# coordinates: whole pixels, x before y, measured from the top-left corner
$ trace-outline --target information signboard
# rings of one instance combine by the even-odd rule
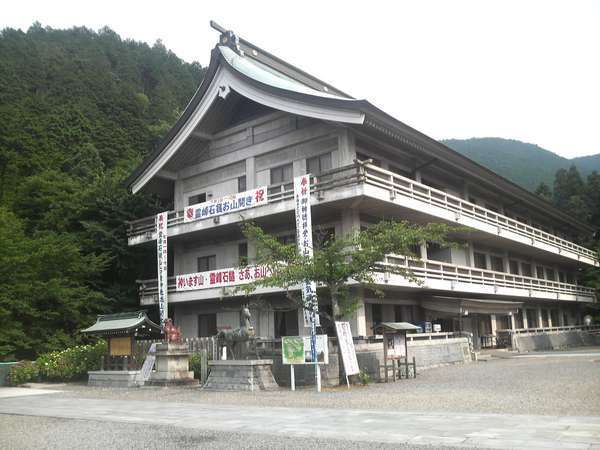
[[[309,364],[313,363],[311,352],[311,336],[284,336],[282,339],[282,360],[283,364],[299,365],[300,364]],[[316,352],[318,364],[329,364],[328,351],[328,339],[327,335],[316,335]]]
[[[345,372],[346,376],[358,374],[360,371],[357,359],[350,326],[349,322],[335,322],[338,340],[338,344],[340,347]]]

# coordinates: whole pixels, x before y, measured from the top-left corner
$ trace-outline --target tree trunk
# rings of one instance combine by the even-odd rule
[[[345,368],[343,364],[343,361],[340,343],[340,339],[337,328],[335,325],[335,321],[341,319],[340,314],[339,302],[333,290],[331,292],[332,314],[334,321],[333,325],[335,330],[337,350],[338,364],[338,376],[340,385],[345,383]]]

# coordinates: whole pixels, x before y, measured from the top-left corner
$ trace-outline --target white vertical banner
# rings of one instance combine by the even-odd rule
[[[167,297],[168,285],[167,287],[168,279],[168,263],[167,240],[167,230],[168,212],[163,212],[156,215],[156,229],[157,251],[158,295],[158,301],[160,317],[160,325],[163,326],[168,316],[168,301]]]
[[[346,376],[358,374],[360,371],[357,359],[350,326],[350,322],[340,322],[336,321],[335,323],[339,346],[341,351],[344,368]]]
[[[306,257],[312,258],[313,254],[312,224],[311,219],[310,190],[310,175],[303,175],[294,178],[294,192],[295,206],[296,228],[296,240],[300,254]],[[320,326],[320,322],[318,312],[318,305],[316,291],[316,282],[309,280],[305,280],[302,284],[302,298],[305,306],[304,313],[304,321],[305,327]]]

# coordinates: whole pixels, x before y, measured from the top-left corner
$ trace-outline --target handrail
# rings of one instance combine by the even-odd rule
[[[594,289],[575,284],[565,283],[506,273],[437,261],[413,259],[397,255],[387,255],[381,267],[392,273],[396,267],[400,266],[406,270],[410,270],[417,278],[444,280],[501,287],[519,288],[561,294],[576,294],[594,297]]]
[[[327,171],[317,176],[311,175],[311,193],[320,197],[324,191],[348,185],[368,184],[389,191],[392,199],[399,195],[453,212],[457,221],[464,216],[484,223],[496,227],[498,236],[505,230],[531,240],[532,245],[536,241],[558,247],[558,251],[566,250],[591,259],[598,265],[598,258],[596,252],[512,218],[485,208],[453,195],[366,162],[356,160],[355,163]],[[269,203],[287,200],[293,198],[293,183],[288,182],[268,186],[267,198]],[[154,233],[154,216],[129,221],[128,236]],[[178,225],[184,222],[184,210],[168,212],[168,227]]]
[[[380,263],[381,273],[393,273],[399,269],[409,270],[418,278],[424,280],[443,280],[488,286],[526,289],[533,291],[585,296],[595,298],[595,293],[594,289],[579,285],[510,274],[431,260],[420,260],[398,255],[387,255],[382,263]],[[157,293],[157,279],[150,279],[146,280],[138,280],[140,295]],[[168,292],[175,292],[175,276],[168,277]]]
[[[600,325],[573,325],[569,326],[561,326],[530,328],[511,329],[501,330],[496,331],[499,332],[513,334],[534,334],[551,332],[566,331],[578,330],[587,331],[600,331]]]

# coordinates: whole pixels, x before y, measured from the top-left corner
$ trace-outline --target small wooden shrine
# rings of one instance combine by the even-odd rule
[[[376,335],[383,335],[384,366],[385,378],[385,382],[388,382],[388,362],[391,362],[392,376],[392,381],[402,378],[403,371],[406,378],[410,377],[407,342],[406,334],[410,331],[414,332],[421,329],[420,327],[407,322],[383,322],[374,326],[373,330]],[[412,375],[416,378],[416,364],[414,356],[410,365],[412,368]]]
[[[108,356],[102,360],[102,370],[121,370],[126,371],[139,369],[141,362],[137,360],[134,350],[136,339],[156,339],[161,337],[161,327],[149,319],[144,311],[133,312],[104,315],[99,315],[95,324],[81,331],[85,334],[99,336],[108,340]]]

